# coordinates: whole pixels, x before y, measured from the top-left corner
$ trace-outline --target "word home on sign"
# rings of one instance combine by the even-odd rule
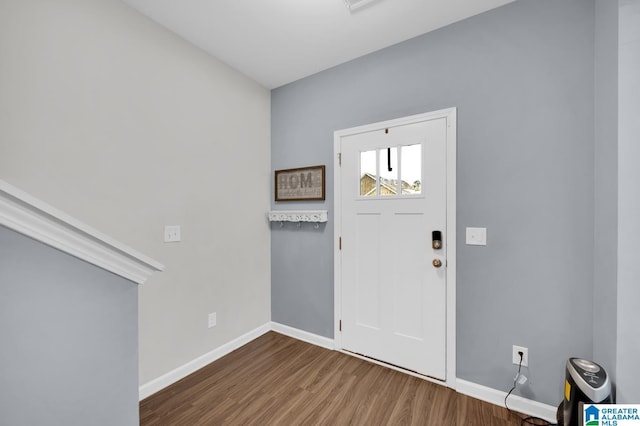
[[[325,166],[316,166],[314,167],[280,170],[275,170],[275,201],[325,200]]]

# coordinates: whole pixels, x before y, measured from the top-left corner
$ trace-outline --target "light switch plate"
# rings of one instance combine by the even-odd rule
[[[181,241],[181,230],[179,225],[166,225],[164,231],[164,242],[177,242]]]
[[[211,328],[216,326],[217,324],[217,316],[216,312],[214,312],[208,314],[208,328]]]
[[[468,227],[466,229],[466,245],[479,245],[486,246],[487,231],[486,228]]]

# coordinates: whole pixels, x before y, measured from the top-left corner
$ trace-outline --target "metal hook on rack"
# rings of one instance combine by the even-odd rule
[[[315,227],[314,225],[315,229],[319,229],[319,223],[317,222],[315,222]]]
[[[284,227],[284,221],[280,221],[280,226],[281,228]]]

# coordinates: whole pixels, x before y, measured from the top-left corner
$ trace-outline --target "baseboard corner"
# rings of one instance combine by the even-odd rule
[[[271,324],[271,330],[284,335],[318,346],[328,349],[333,350],[335,349],[333,339],[322,336],[272,321]]]

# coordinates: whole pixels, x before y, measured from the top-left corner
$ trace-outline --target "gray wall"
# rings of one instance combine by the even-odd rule
[[[135,284],[0,226],[0,425],[138,425],[138,320],[137,316],[138,288]]]
[[[555,405],[561,401],[564,363],[569,356],[591,357],[593,353],[593,328],[591,314],[593,301],[594,179],[594,1],[574,0],[561,2],[522,0],[366,56],[272,91],[272,169],[318,164],[327,164],[327,202],[299,207],[329,209],[329,224],[319,231],[272,228],[272,320],[332,338],[333,331],[333,130],[454,106],[458,108],[458,188],[457,377],[496,389],[509,390],[515,371],[510,359],[512,344],[529,347],[530,367],[524,371],[531,381],[516,391],[528,398]],[[487,226],[488,247],[464,246],[464,227]]]
[[[616,367],[617,287],[617,251],[618,237],[617,229],[618,144],[618,1],[596,0],[595,5],[595,111],[594,132],[595,130],[594,183],[595,202],[594,207],[594,304],[593,312],[594,342],[593,359],[603,366],[615,378]]]
[[[640,199],[638,188],[640,180],[640,143],[640,122],[638,118],[640,114],[640,0],[620,0],[619,99],[619,142],[618,231],[618,279],[617,388],[618,403],[638,403],[640,396],[640,339],[638,339],[638,326],[640,322],[640,311],[637,306],[640,299],[640,246],[638,242],[640,238]]]

